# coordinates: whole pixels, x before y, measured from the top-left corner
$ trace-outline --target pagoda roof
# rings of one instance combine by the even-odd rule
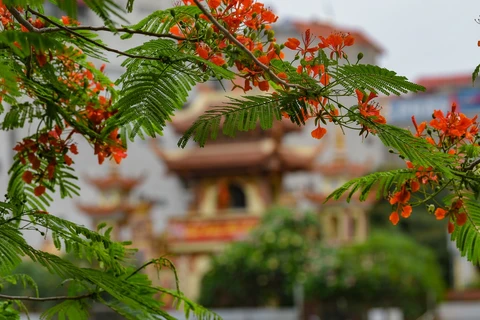
[[[119,189],[124,191],[129,192],[137,186],[142,182],[144,178],[142,177],[133,178],[129,177],[124,177],[120,175],[117,169],[113,169],[107,176],[103,177],[86,177],[87,182],[92,185],[94,185],[97,189],[102,190],[106,190]]]
[[[327,36],[334,32],[338,32],[339,31],[351,34],[355,39],[355,43],[368,46],[378,53],[382,53],[383,49],[374,41],[370,38],[363,32],[358,30],[350,29],[328,23],[316,21],[306,22],[297,21],[293,23],[293,27],[299,32],[303,33],[308,29],[310,29],[311,33],[316,36]]]
[[[200,92],[186,109],[176,112],[175,116],[172,119],[171,124],[177,133],[182,134],[191,127],[194,122],[203,114],[210,109],[217,106],[224,106],[229,101],[228,97],[239,99],[243,98],[236,90],[227,95],[221,91],[209,91],[207,92]],[[284,132],[300,131],[303,128],[292,122],[288,119],[282,117],[280,121],[283,131]]]
[[[315,157],[319,153],[323,146],[321,143],[316,147],[300,147],[280,145],[272,138],[264,138],[264,139],[253,141],[234,141],[227,143],[211,144],[204,148],[195,147],[190,149],[181,150],[165,151],[153,142],[153,147],[158,156],[164,161],[170,171],[174,171],[178,174],[187,173],[222,172],[241,169],[263,171],[286,171],[309,170],[313,167]]]

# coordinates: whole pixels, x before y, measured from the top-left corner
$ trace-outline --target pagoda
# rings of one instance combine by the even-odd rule
[[[289,172],[311,170],[321,147],[308,147],[290,146],[283,143],[284,137],[290,133],[302,129],[286,119],[275,123],[272,129],[264,131],[258,128],[249,132],[242,132],[234,139],[222,135],[214,141],[209,141],[206,147],[201,148],[192,144],[189,149],[165,150],[153,142],[153,149],[166,166],[169,172],[179,177],[192,195],[192,199],[187,213],[182,217],[170,218],[167,224],[166,239],[168,253],[172,254],[181,282],[181,290],[189,297],[194,299],[198,296],[201,278],[209,268],[210,256],[223,250],[230,242],[244,239],[252,228],[258,224],[263,213],[272,205],[283,204],[282,199],[291,199],[283,189],[282,182],[284,175]],[[190,127],[197,118],[211,107],[221,105],[226,99],[224,92],[204,91],[199,94],[190,106],[172,118],[172,127],[180,134]]]
[[[78,209],[91,218],[93,229],[100,223],[105,223],[112,228],[112,239],[116,241],[132,240],[133,247],[138,248],[137,257],[139,263],[157,256],[152,245],[155,240],[150,212],[154,202],[142,199],[135,199],[132,195],[133,191],[143,182],[143,177],[134,178],[121,176],[117,164],[111,163],[108,175],[104,177],[86,177],[87,183],[92,186],[98,191],[100,198],[96,204],[77,204]]]
[[[369,197],[363,202],[359,202],[358,198],[352,197],[350,204],[346,202],[347,191],[340,199],[336,201],[332,199],[326,202],[327,197],[336,189],[352,179],[366,174],[373,169],[368,160],[363,163],[358,163],[354,162],[348,157],[345,134],[340,127],[335,126],[335,143],[333,156],[331,160],[325,163],[316,164],[312,171],[320,175],[323,179],[319,189],[304,192],[304,197],[317,207],[321,223],[323,239],[327,244],[334,245],[342,245],[366,240],[368,233],[368,224],[367,209],[372,205],[375,200],[375,195]]]

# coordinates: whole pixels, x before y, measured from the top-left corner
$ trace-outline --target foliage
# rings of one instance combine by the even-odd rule
[[[444,282],[450,287],[453,285],[453,274],[450,248],[445,230],[448,221],[437,221],[432,212],[428,210],[430,204],[435,204],[448,193],[444,191],[426,204],[424,208],[418,207],[409,219],[403,219],[395,226],[385,220],[385,212],[389,211],[390,204],[383,201],[378,201],[368,212],[370,230],[374,231],[381,231],[395,233],[400,233],[408,237],[423,246],[428,248],[434,252],[438,265],[441,269]]]
[[[275,208],[266,213],[260,224],[245,241],[232,244],[227,250],[212,260],[212,268],[203,278],[199,302],[208,307],[241,307],[280,306],[293,306],[293,292],[295,284],[303,282],[305,275],[305,267],[308,260],[308,254],[318,243],[318,224],[316,216],[312,214],[294,214],[289,209]]]
[[[128,319],[155,319],[159,316],[168,319],[172,318],[163,309],[161,304],[154,296],[165,293],[183,302],[186,313],[192,312],[201,318],[215,318],[217,317],[187,299],[178,291],[166,289],[152,285],[151,280],[145,275],[138,272],[148,265],[154,265],[158,268],[172,266],[169,260],[162,258],[149,262],[137,269],[133,267],[132,250],[125,247],[130,243],[118,243],[110,240],[111,229],[104,230],[105,225],[99,227],[98,233],[68,221],[40,212],[23,212],[24,203],[14,199],[2,205],[2,215],[0,219],[0,239],[2,258],[0,273],[2,282],[11,282],[21,276],[10,275],[21,262],[21,258],[25,256],[59,277],[68,283],[68,296],[52,297],[38,297],[38,291],[32,296],[24,299],[28,301],[38,301],[63,300],[63,302],[43,314],[44,319],[50,319],[57,314],[87,320],[90,300],[101,302]],[[50,229],[57,249],[63,249],[79,258],[85,258],[96,265],[100,264],[101,268],[81,267],[57,256],[35,249],[26,242],[21,233],[22,231],[46,229]],[[20,302],[23,297],[9,296],[2,293],[0,297]],[[36,287],[31,278],[22,278],[31,286]],[[22,221],[27,224],[18,226]]]
[[[444,284],[435,257],[431,250],[421,246],[407,237],[384,232],[374,234],[364,243],[338,249],[327,249],[319,250],[312,264],[305,287],[309,299],[321,302],[320,313],[322,317],[332,311],[332,306],[343,306],[333,312],[328,318],[335,319],[334,314],[344,313],[345,318],[348,314],[358,316],[373,307],[397,307],[402,309],[406,319],[416,319],[427,310],[429,301],[433,299],[439,299],[443,296]]]
[[[54,274],[49,273],[45,268],[38,268],[38,265],[30,261],[25,261],[16,268],[9,277],[2,278],[5,281],[1,293],[9,295],[18,296],[62,296],[68,293],[65,287],[61,286],[62,279]],[[55,301],[40,302],[30,301],[24,301],[24,304],[30,312],[41,312],[55,305]],[[29,284],[22,281],[24,276],[33,280]]]

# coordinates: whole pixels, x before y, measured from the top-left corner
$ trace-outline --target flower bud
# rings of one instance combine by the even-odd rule
[[[213,30],[212,28],[208,28],[206,32],[205,37],[206,39],[210,39],[211,38],[213,34]]]
[[[360,61],[364,56],[365,55],[361,52],[359,52],[357,56],[357,60]]]

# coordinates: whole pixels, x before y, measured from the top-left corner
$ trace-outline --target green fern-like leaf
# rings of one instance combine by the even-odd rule
[[[377,188],[377,199],[383,198],[387,197],[393,186],[400,185],[410,179],[415,177],[415,172],[409,169],[399,169],[383,172],[377,172],[358,178],[349,181],[335,191],[327,197],[327,200],[331,199],[338,200],[347,192],[349,193],[345,201],[349,202],[355,193],[360,192],[359,201],[365,201],[372,189]]]
[[[462,256],[466,256],[469,261],[476,265],[480,264],[480,203],[472,197],[464,197],[464,206],[469,218],[463,226],[456,226],[451,236],[451,240],[455,241],[456,245]]]
[[[105,25],[112,28],[115,24],[112,17],[115,17],[124,22],[126,22],[124,15],[124,11],[120,5],[113,0],[84,0],[84,2],[88,7],[91,10],[99,16],[103,21]],[[78,4],[78,0],[49,0],[56,5],[61,9],[66,12],[67,15],[73,18],[77,19]],[[39,1],[37,0],[20,0],[25,2],[34,1]],[[16,0],[12,0],[12,1],[16,2]]]
[[[39,292],[38,287],[36,283],[31,276],[30,276],[26,274],[12,274],[6,275],[2,277],[0,273],[0,282],[9,283],[14,285],[21,284],[23,288],[25,288],[29,287],[33,289],[35,293],[35,297],[39,297]]]
[[[44,312],[39,319],[45,320],[58,319],[81,320],[89,320],[89,314],[88,310],[90,306],[83,300],[67,300],[58,304]]]
[[[288,113],[292,121],[299,125],[303,123],[303,118],[300,113],[306,108],[306,104],[295,95],[285,94],[278,94],[274,95],[252,96],[245,96],[240,99],[232,98],[222,106],[215,107],[207,111],[195,121],[193,125],[187,130],[177,144],[183,148],[191,138],[202,146],[204,146],[209,137],[215,139],[222,124],[224,134],[233,137],[237,131],[246,131],[255,129],[258,125],[264,130],[271,128],[274,122],[280,120],[282,111]]]
[[[480,63],[474,70],[472,74],[472,82],[473,84],[476,80],[480,72]]]
[[[231,71],[224,69],[194,55],[190,55],[180,51],[174,41],[161,39],[148,42],[141,46],[127,51],[132,54],[155,57],[158,61],[139,59],[127,59],[122,66],[127,68],[126,72],[116,83],[122,87],[122,95],[113,107],[120,112],[109,120],[105,134],[108,134],[111,129],[122,126],[127,138],[132,139],[138,135],[143,136],[148,135],[153,137],[157,134],[161,134],[167,121],[169,121],[176,110],[181,108],[185,103],[189,92],[195,84],[209,79],[210,75],[215,77],[231,79],[234,75]],[[194,70],[189,67],[193,63],[200,63],[205,66],[205,70]]]
[[[156,11],[146,17],[136,24],[129,27],[135,30],[140,30],[160,34],[169,33],[171,28],[181,21],[187,18],[193,18],[197,15],[201,14],[201,10],[195,6],[177,6],[167,10],[162,10]],[[129,37],[129,35],[125,35],[124,37]]]
[[[133,77],[123,82],[123,94],[117,103],[114,107],[119,110],[118,117],[113,117],[110,121],[110,125],[113,129],[118,126],[125,126],[128,133],[128,138],[132,139],[139,134],[143,136],[144,133],[153,137],[157,134],[162,134],[166,121],[169,121],[175,110],[181,108],[186,101],[188,93],[195,84],[200,80],[198,76],[182,73],[177,66],[170,64],[152,64],[142,73],[138,73]]]
[[[401,155],[415,164],[427,168],[431,167],[434,172],[440,172],[447,178],[452,178],[455,158],[450,155],[438,151],[424,139],[419,138],[414,136],[410,131],[387,124],[379,124],[370,122],[366,125],[375,129],[377,135],[381,140],[385,146],[398,150]]]
[[[344,87],[352,93],[354,89],[359,88],[375,92],[380,92],[386,95],[394,94],[399,96],[401,93],[425,91],[425,88],[409,81],[406,77],[397,75],[395,72],[378,66],[370,65],[343,65],[338,67],[335,71],[332,71],[332,75],[335,79],[330,86],[335,85],[339,85]]]

